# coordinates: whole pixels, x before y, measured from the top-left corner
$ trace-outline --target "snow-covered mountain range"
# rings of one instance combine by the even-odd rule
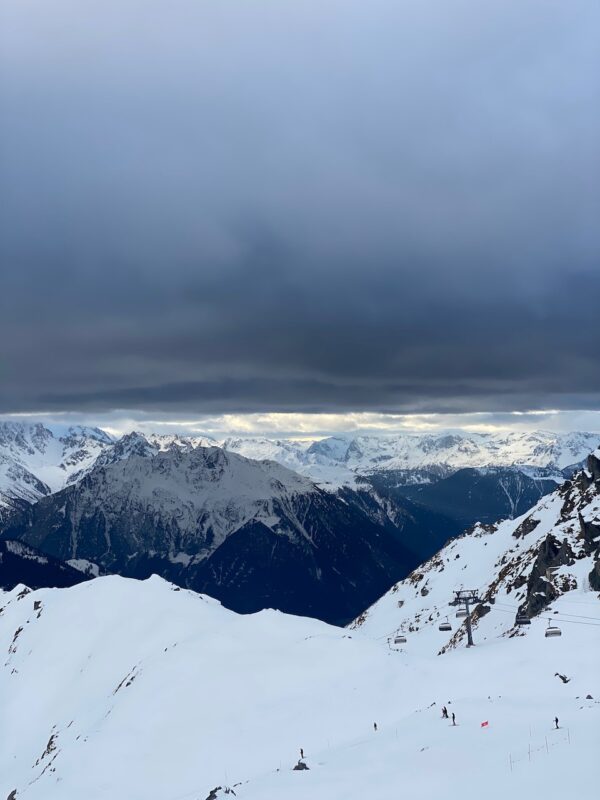
[[[587,454],[600,445],[600,434],[579,432],[562,434],[547,432],[508,432],[488,434],[458,432],[416,433],[387,436],[332,437],[317,440],[272,439],[261,437],[214,439],[207,437],[188,437],[133,432],[115,440],[100,429],[75,426],[44,425],[40,423],[0,422],[0,514],[20,501],[32,502],[82,478],[96,463],[106,464],[133,455],[152,455],[173,447],[186,450],[204,446],[217,446],[251,459],[275,461],[334,491],[341,486],[353,486],[364,477],[390,472],[390,481],[395,485],[432,482],[465,468],[481,469],[502,467],[517,468],[530,474],[561,478],[563,472],[583,461]]]
[[[86,560],[106,570],[134,577],[147,577],[155,572],[187,587],[207,592],[239,611],[253,611],[270,606],[336,621],[347,620],[423,559],[423,552],[433,553],[446,538],[442,525],[434,525],[435,517],[416,510],[415,517],[402,507],[391,508],[373,492],[348,490],[335,494],[325,491],[306,478],[273,461],[254,461],[216,447],[173,447],[151,454],[136,454],[104,464],[106,453],[81,480],[15,513],[5,522],[4,536],[25,542],[65,561]]]
[[[348,439],[337,437],[314,442],[227,439],[214,447],[209,439],[131,433],[115,440],[96,428],[48,428],[39,424],[5,423],[1,426],[3,470],[0,493],[3,506],[2,537],[17,539],[72,564],[142,578],[157,573],[184,586],[213,594],[235,610],[250,611],[269,606],[339,622],[350,618],[476,519],[490,522],[503,515],[522,513],[561,479],[560,472],[582,457],[584,445],[599,438],[591,434],[438,435]],[[278,456],[270,460],[248,459],[238,451],[259,457]],[[480,468],[455,468],[464,463],[478,463]],[[489,466],[493,459],[511,466]]]
[[[558,476],[570,467],[581,464],[585,457],[600,444],[600,434],[580,432],[558,433],[544,431],[518,432],[478,433],[453,431],[434,433],[410,433],[385,436],[331,437],[319,440],[302,440],[251,438],[225,439],[218,445],[251,458],[267,458],[278,461],[321,482],[336,485],[350,481],[356,475],[361,476],[383,471],[397,473],[397,483],[421,483],[447,476],[462,468],[513,467]]]
[[[23,502],[32,503],[79,480],[97,464],[108,464],[135,455],[152,455],[171,448],[186,450],[214,444],[213,440],[202,437],[186,437],[132,433],[116,439],[99,428],[80,426],[0,421],[0,519],[14,508],[22,506]]]
[[[76,426],[46,426],[40,423],[0,422],[0,519],[11,509],[25,502],[30,503],[64,487],[68,482],[92,466],[100,454],[114,443],[111,438],[101,429]]]
[[[21,585],[0,596],[0,704],[5,735],[0,750],[0,796],[16,800],[252,800],[361,800],[365,797],[438,796],[457,784],[464,799],[544,796],[548,800],[586,796],[594,784],[600,711],[600,450],[595,451],[583,469],[517,519],[472,528],[394,586],[346,629],[273,611],[240,616],[207,597],[154,578],[142,582],[115,576],[97,578],[66,589],[28,590]],[[142,513],[173,486],[179,491],[178,464],[184,464],[192,505],[184,507],[184,521],[208,483],[267,512],[264,495],[279,497],[283,506],[295,495],[342,501],[278,464],[254,462],[216,448],[177,449],[96,466],[83,480],[53,496],[64,500],[63,518],[85,513],[85,499],[69,495],[82,487],[92,496],[97,486],[115,487],[101,515],[118,510],[120,479],[133,469],[132,489]],[[466,623],[451,603],[456,590],[474,589],[479,597],[471,613],[475,647],[466,648]],[[105,546],[113,542],[110,525],[102,529]],[[560,629],[561,636],[546,637],[547,625]],[[461,765],[467,764],[469,781],[461,780]],[[441,717],[443,705],[458,724]],[[54,501],[46,496],[33,509]],[[517,616],[530,621],[517,626]]]

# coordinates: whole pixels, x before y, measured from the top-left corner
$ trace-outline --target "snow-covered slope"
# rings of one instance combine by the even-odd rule
[[[597,668],[600,629],[573,625],[559,640],[544,640],[535,624],[524,638],[489,640],[471,650],[459,649],[439,657],[394,651],[362,634],[271,611],[240,617],[207,598],[173,587],[156,577],[142,583],[109,576],[68,589],[25,592],[20,588],[3,597],[0,618],[2,741],[0,748],[0,797],[25,800],[226,800],[225,787],[232,787],[237,800],[391,800],[398,797],[459,796],[468,800],[543,797],[548,800],[589,796],[595,781],[600,713],[600,675]],[[456,728],[439,717],[443,703],[458,716]],[[307,770],[293,770],[303,748]],[[571,678],[566,685],[554,675],[557,671]],[[558,715],[561,729],[553,730],[553,716]]]
[[[457,590],[476,590],[480,600],[472,616],[476,642],[523,634],[525,626],[517,628],[515,624],[517,613],[534,619],[530,632],[542,637],[544,625],[550,620],[568,629],[600,624],[600,449],[588,457],[586,468],[519,518],[492,525],[479,525],[453,541],[391,590],[352,624],[372,636],[386,638],[398,632],[407,637],[406,648],[423,653],[435,653],[464,642],[466,631],[465,620],[455,618],[456,608],[450,605]],[[453,632],[443,634],[437,628],[446,619],[452,624]]]
[[[73,477],[91,467],[102,452],[111,446],[112,440],[105,432],[97,428],[89,428],[78,426],[46,426],[40,423],[31,424],[0,421],[0,515],[21,502],[35,502],[41,497],[64,487]]]
[[[324,488],[334,491],[343,486],[357,487],[357,472],[346,465],[342,457],[334,458],[332,453],[324,452],[314,449],[316,442],[312,440],[272,439],[256,437],[228,438],[218,442],[219,446],[228,451],[237,453],[253,459],[266,459],[276,461],[310,478]],[[339,451],[338,456],[344,455]]]

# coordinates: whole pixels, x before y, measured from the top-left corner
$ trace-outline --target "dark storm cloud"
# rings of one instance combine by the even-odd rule
[[[596,39],[600,16],[597,3],[520,0],[403,2],[223,0],[211,2],[9,0],[3,6],[0,38],[2,291],[0,301],[0,411],[136,408],[212,411],[301,410],[465,411],[552,407],[600,408],[599,232],[600,57]]]

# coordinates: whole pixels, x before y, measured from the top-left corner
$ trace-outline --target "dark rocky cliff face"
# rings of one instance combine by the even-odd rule
[[[555,599],[563,593],[577,587],[570,584],[566,578],[554,577],[553,573],[562,566],[572,566],[578,559],[593,556],[593,567],[588,577],[590,588],[600,592],[600,519],[588,519],[590,506],[600,493],[600,460],[593,454],[588,457],[585,470],[578,473],[558,490],[558,494],[563,500],[560,516],[561,522],[567,524],[571,518],[573,523],[572,527],[576,534],[574,543],[549,533],[537,548],[535,560],[527,581],[526,599],[519,608],[519,612],[531,617],[540,613]],[[517,528],[516,536],[528,531],[527,520],[522,524],[523,531]]]
[[[595,557],[595,564],[589,575],[589,579],[591,588],[600,592],[600,522],[585,521],[580,513],[579,517],[581,528],[581,533],[584,543],[587,552]],[[600,493],[600,459],[594,453],[587,458],[587,469],[591,477],[592,482],[588,488],[595,488],[598,493]],[[584,478],[587,483],[587,477],[584,472]]]

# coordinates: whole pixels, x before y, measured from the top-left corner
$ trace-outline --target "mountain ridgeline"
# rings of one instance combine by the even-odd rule
[[[13,515],[5,527],[4,536],[19,539],[64,561],[82,559],[99,565],[104,570],[142,579],[156,573],[187,588],[210,594],[235,610],[249,612],[272,606],[291,613],[310,615],[340,623],[350,619],[389,588],[399,575],[406,574],[447,539],[442,520],[432,515],[428,529],[423,511],[418,510],[416,519],[408,511],[390,507],[373,493],[347,489],[337,495],[323,490],[309,480],[274,462],[256,462],[215,447],[174,448],[152,455],[132,455],[115,463],[96,466],[81,480]]]
[[[141,579],[156,573],[182,586],[212,595],[236,611],[251,612],[270,606],[292,613],[315,616],[336,623],[346,623],[467,527],[521,515],[570,475],[600,440],[597,434],[507,433],[497,434],[435,433],[388,436],[331,437],[313,441],[259,438],[214,440],[206,437],[128,433],[117,440],[98,429],[0,421],[0,529],[3,539],[18,540],[56,560]],[[62,578],[54,565],[43,569],[35,585],[61,585],[59,581],[80,579],[67,564]],[[15,561],[12,553],[11,579],[26,582],[25,560]]]
[[[483,469],[467,468],[461,469],[444,478],[423,483],[399,484],[394,473],[381,473],[371,476],[370,482],[380,494],[396,498],[410,499],[416,504],[452,519],[461,530],[477,522],[492,523],[502,518],[519,516],[530,508],[543,496],[556,488],[556,478],[547,476],[542,470],[529,474],[522,470],[497,467]]]

